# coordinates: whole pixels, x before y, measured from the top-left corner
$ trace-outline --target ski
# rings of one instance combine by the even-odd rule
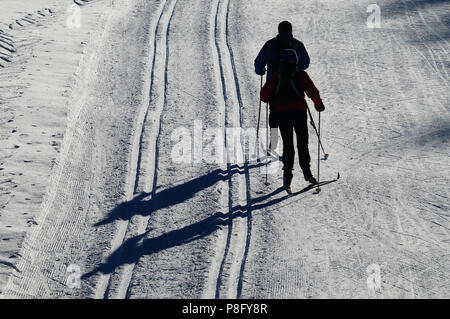
[[[290,195],[297,195],[308,191],[311,190],[316,187],[320,187],[337,181],[340,179],[340,173],[338,172],[337,176],[335,179],[324,181],[322,181],[318,183],[314,183],[310,184],[306,187],[299,191],[294,193],[291,192]],[[316,192],[313,194],[317,194],[317,192]]]
[[[276,159],[277,160],[282,161],[282,156],[275,152],[275,151],[268,149],[267,151],[267,155],[268,155]]]
[[[282,161],[282,156],[280,155],[275,151],[269,148],[270,149],[265,149],[263,144],[261,142],[261,148],[265,153],[266,155],[271,157],[277,160]]]

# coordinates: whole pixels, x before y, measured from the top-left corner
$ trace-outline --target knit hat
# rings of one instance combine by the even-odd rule
[[[286,49],[282,51],[280,59],[280,63],[284,64],[288,64],[297,65],[298,63],[298,57],[296,51],[293,49]]]

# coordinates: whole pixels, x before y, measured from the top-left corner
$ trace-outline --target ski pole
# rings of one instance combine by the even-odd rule
[[[307,105],[307,110],[309,114],[310,119],[310,123],[314,129],[318,138],[320,147],[322,148],[322,152],[324,153],[324,157],[325,161],[328,157],[330,155],[326,153],[323,147],[320,137],[320,128],[319,129],[319,133],[315,125],[312,115],[308,106]],[[319,122],[320,120],[320,111],[319,113]],[[320,126],[320,122],[319,125]]]
[[[321,189],[320,188],[320,148],[321,144],[320,139],[320,135],[321,117],[321,112],[319,112],[319,121],[318,138],[318,168],[317,185],[318,185],[315,192],[320,193]]]
[[[260,121],[262,102],[260,98],[259,101],[259,108],[257,126],[256,140],[255,149],[255,153],[257,157],[257,160],[259,160],[259,133]],[[262,90],[263,82],[263,75],[261,75],[260,87],[260,91]]]
[[[266,148],[268,147],[269,141],[269,131],[268,126],[269,128],[268,111],[268,103],[266,103]],[[266,163],[265,181],[265,185],[268,186],[271,184],[268,181],[268,164],[269,162],[267,158]]]

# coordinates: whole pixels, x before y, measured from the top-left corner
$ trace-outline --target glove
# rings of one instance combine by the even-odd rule
[[[319,112],[321,112],[325,110],[325,107],[323,103],[319,104],[321,105],[315,106],[315,109]]]
[[[266,72],[265,67],[260,67],[255,65],[255,73],[258,75],[263,76],[265,73]]]
[[[255,73],[260,76],[263,76],[265,74],[265,70],[263,68],[262,72],[261,70],[255,70]]]

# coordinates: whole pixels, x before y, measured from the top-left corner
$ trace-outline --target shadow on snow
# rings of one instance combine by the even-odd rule
[[[279,203],[289,197],[289,194],[270,200],[268,199],[283,192],[285,188],[281,187],[268,194],[252,199],[250,205],[246,206],[239,205],[232,208],[228,213],[218,212],[196,223],[174,230],[153,238],[147,238],[151,230],[142,234],[126,240],[120,247],[111,254],[105,262],[90,272],[83,275],[84,279],[97,273],[110,274],[119,266],[137,262],[141,256],[153,254],[175,246],[186,244],[209,235],[222,227],[229,225],[235,218],[244,218],[250,216],[252,210],[261,209]],[[219,181],[225,181],[235,174],[244,174],[244,168],[233,166],[228,170],[217,169],[207,174],[171,188],[160,191],[153,195],[148,193],[140,194],[130,201],[120,204],[111,212],[107,218],[94,225],[99,226],[113,222],[118,219],[127,220],[138,214],[147,216],[160,209],[169,207],[185,201],[193,196],[198,192],[213,185]],[[249,165],[246,169],[261,167],[264,163]],[[299,194],[312,189],[308,187],[294,194]]]
[[[261,196],[252,200],[252,204],[246,207],[240,205],[233,207],[229,213],[218,212],[200,221],[182,228],[174,230],[153,238],[145,238],[149,235],[150,230],[145,233],[126,240],[118,249],[111,254],[105,262],[90,272],[83,275],[83,279],[87,278],[99,272],[105,274],[111,274],[118,266],[137,262],[141,256],[154,254],[169,248],[186,244],[209,235],[224,226],[230,225],[233,220],[237,218],[244,218],[249,216],[254,209],[261,209],[279,203],[290,196],[287,195],[273,199],[267,202],[263,202],[285,190],[281,187],[268,194]]]
[[[118,219],[125,220],[131,219],[134,215],[149,216],[155,211],[173,206],[186,201],[200,191],[212,186],[220,181],[225,181],[235,174],[244,174],[244,168],[234,165],[228,170],[217,169],[209,173],[193,179],[185,183],[154,193],[142,193],[136,196],[133,200],[126,202],[120,204],[109,213],[108,217],[93,226],[99,226],[111,223]],[[260,167],[265,164],[260,163],[247,167],[250,169]]]

